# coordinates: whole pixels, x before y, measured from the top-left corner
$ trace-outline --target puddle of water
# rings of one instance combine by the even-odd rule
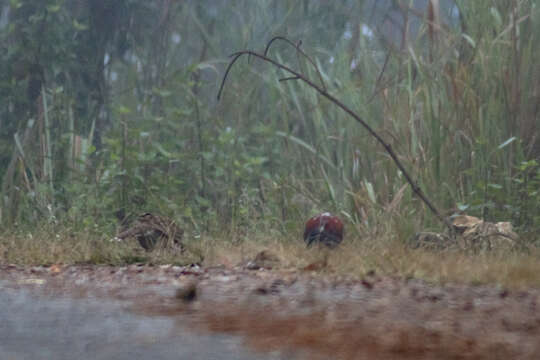
[[[282,354],[262,354],[253,352],[242,345],[242,339],[234,336],[214,334],[208,335],[192,332],[187,328],[179,328],[177,319],[162,317],[149,317],[129,312],[126,304],[119,301],[89,298],[85,299],[53,298],[35,295],[28,290],[5,287],[0,281],[0,359],[10,360],[31,359],[75,359],[90,360],[181,359],[222,360],[285,359]]]

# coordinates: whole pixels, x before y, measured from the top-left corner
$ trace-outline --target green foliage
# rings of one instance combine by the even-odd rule
[[[540,226],[538,203],[540,144],[538,139],[540,70],[535,60],[539,55],[540,14],[535,1],[441,2],[439,29],[433,26],[428,10],[415,2],[414,12],[394,2],[347,1],[341,2],[312,1],[154,2],[131,0],[78,2],[18,0],[0,4],[4,24],[0,21],[0,170],[2,181],[2,222],[68,221],[82,228],[114,232],[114,211],[158,211],[177,218],[194,233],[219,232],[243,239],[255,231],[294,233],[313,211],[328,210],[344,214],[360,235],[368,234],[388,213],[405,232],[436,225],[434,220],[404,186],[404,179],[380,146],[344,113],[297,81],[278,81],[284,74],[252,59],[236,64],[220,103],[214,100],[229,52],[247,48],[263,51],[265,42],[275,35],[285,35],[295,42],[302,39],[302,49],[314,58],[327,90],[357,112],[390,143],[431,199],[449,212],[464,210],[497,221],[512,220],[522,231],[534,233]],[[268,54],[320,82],[314,67],[284,42],[275,42]],[[387,29],[379,24],[390,16],[404,27]],[[411,15],[425,12],[425,19]]]
[[[517,223],[522,227],[523,231],[527,231],[532,234],[536,232],[540,231],[540,166],[536,160],[523,161],[517,168],[516,173],[512,179],[515,191],[513,193],[514,199],[509,206],[513,213]]]

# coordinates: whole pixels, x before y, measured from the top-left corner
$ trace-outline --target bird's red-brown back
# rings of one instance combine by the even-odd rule
[[[343,237],[344,227],[342,221],[337,217],[327,212],[325,212],[308,219],[305,225],[304,236],[304,240],[308,247],[316,243],[320,243],[332,248],[338,245],[342,241]]]

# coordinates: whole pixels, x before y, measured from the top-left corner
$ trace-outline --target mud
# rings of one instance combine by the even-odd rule
[[[241,268],[209,268],[166,266],[132,266],[125,267],[82,266],[76,267],[24,268],[5,266],[0,268],[0,277],[13,290],[29,289],[40,296],[115,300],[128,304],[132,315],[173,320],[172,333],[213,334],[238,336],[261,356],[277,356],[282,358],[331,359],[540,359],[540,312],[538,306],[540,290],[511,291],[493,286],[431,285],[419,280],[384,277],[373,273],[359,279],[317,274],[295,270],[249,270]]]

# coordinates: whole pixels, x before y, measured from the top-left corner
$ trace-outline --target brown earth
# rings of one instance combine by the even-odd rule
[[[0,280],[7,280],[11,287],[30,287],[50,296],[67,295],[77,297],[110,297],[129,301],[134,311],[149,315],[177,317],[179,324],[193,326],[194,331],[226,332],[244,336],[248,344],[262,351],[289,349],[302,358],[321,359],[540,359],[540,290],[511,291],[496,287],[451,285],[435,286],[418,280],[383,277],[371,272],[361,280],[298,270],[248,270],[246,266],[202,268],[196,267],[131,265],[124,267],[94,266],[60,266],[24,268],[10,265],[0,267]]]

